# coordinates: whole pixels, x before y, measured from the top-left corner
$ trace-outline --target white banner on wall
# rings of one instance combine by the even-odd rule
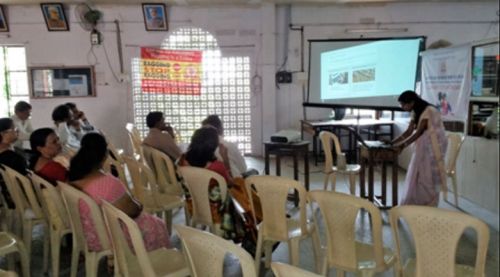
[[[448,121],[466,121],[468,113],[468,106],[471,88],[470,76],[471,58],[471,49],[470,45],[443,49],[429,50],[422,53],[422,71],[421,86],[422,98],[437,107],[441,113],[443,120]]]

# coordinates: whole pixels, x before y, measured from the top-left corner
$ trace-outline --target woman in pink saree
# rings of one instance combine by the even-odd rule
[[[392,141],[393,147],[399,152],[414,142],[414,147],[412,157],[409,165],[405,182],[405,195],[400,205],[418,205],[437,206],[439,201],[440,186],[446,186],[446,177],[444,159],[447,146],[447,140],[444,128],[439,111],[412,91],[405,91],[400,95],[398,99],[403,110],[408,111],[412,111],[412,119],[407,129],[403,134]]]

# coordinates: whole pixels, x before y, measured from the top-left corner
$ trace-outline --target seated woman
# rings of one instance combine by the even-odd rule
[[[101,199],[109,202],[132,218],[138,225],[141,231],[147,251],[151,251],[163,247],[170,247],[169,235],[164,222],[159,218],[149,214],[142,212],[142,205],[129,194],[120,180],[102,171],[102,167],[108,153],[106,140],[101,134],[95,133],[88,133],[82,139],[80,149],[72,159],[70,163],[70,168],[68,176],[69,182],[74,186],[87,194],[96,201],[97,204],[101,204]],[[94,251],[100,250],[101,246],[94,229],[92,221],[90,217],[90,211],[86,205],[82,203],[79,208],[84,231],[89,248]]]
[[[192,166],[205,168],[220,174],[226,181],[228,185],[228,192],[227,199],[222,199],[219,192],[218,185],[215,181],[209,184],[211,198],[210,205],[211,205],[212,217],[216,223],[220,224],[222,231],[224,232],[223,237],[227,239],[232,239],[235,243],[243,242],[243,246],[249,253],[253,254],[256,241],[256,223],[254,222],[248,195],[245,188],[243,179],[233,179],[228,170],[229,164],[227,154],[227,149],[223,144],[219,144],[219,137],[216,129],[212,127],[202,127],[194,132],[187,152],[180,157],[179,166]],[[232,201],[236,201],[245,210],[245,214],[242,215],[238,213]],[[218,161],[214,153],[218,147],[224,162]],[[192,210],[192,204],[189,198],[189,194],[186,193],[187,210]],[[260,210],[260,203],[254,199],[254,203],[257,211]],[[261,221],[261,214],[256,216],[257,220]]]
[[[0,118],[0,165],[4,165],[9,167],[15,170],[24,175],[28,174],[27,173],[27,165],[26,161],[22,156],[17,153],[13,151],[13,145],[16,141],[18,137],[18,133],[16,128],[12,119],[8,118]],[[15,206],[9,193],[8,192],[2,176],[0,176],[0,189],[6,201],[9,208],[14,208]]]
[[[30,136],[30,143],[32,152],[32,156],[30,160],[30,169],[38,175],[55,185],[57,185],[57,181],[67,182],[67,169],[58,162],[53,159],[60,154],[62,150],[62,146],[54,130],[50,128],[41,128],[34,131]]]

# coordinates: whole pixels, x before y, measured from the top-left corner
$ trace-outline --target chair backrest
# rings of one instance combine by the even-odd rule
[[[257,196],[259,197],[262,209],[262,222],[259,231],[263,233],[266,237],[282,241],[288,239],[288,225],[286,205],[288,194],[293,193],[293,189],[297,190],[299,199],[298,205],[299,211],[299,219],[301,230],[305,234],[307,230],[307,212],[306,208],[307,198],[307,192],[304,186],[300,182],[285,177],[275,176],[252,176],[245,179],[245,185],[249,196],[252,195],[252,187],[256,190]],[[255,217],[255,209],[253,201],[250,201],[253,213]],[[256,218],[253,219],[257,222]]]
[[[213,222],[209,200],[210,199],[209,192],[209,184],[212,179],[218,183],[222,199],[225,199],[227,195],[227,184],[224,178],[217,173],[207,169],[189,166],[179,167],[179,171],[185,181],[185,185],[186,185],[191,197],[193,209],[191,219],[195,222],[213,227]]]
[[[326,249],[327,262],[329,266],[342,269],[348,271],[358,271],[358,258],[356,254],[355,238],[356,230],[356,219],[360,210],[362,209],[368,212],[371,218],[371,230],[373,246],[373,253],[376,264],[376,268],[383,268],[385,265],[383,249],[382,232],[382,222],[379,209],[372,203],[368,200],[350,195],[328,191],[310,191],[309,196],[310,200],[316,202],[319,207],[326,229],[327,251]]]
[[[188,259],[189,266],[194,277],[199,276],[223,276],[224,258],[228,252],[238,258],[242,271],[244,277],[257,277],[253,258],[241,247],[228,240],[216,236],[210,233],[189,227],[180,225],[173,225],[178,234],[183,244],[183,248]]]
[[[128,156],[124,156],[122,157],[127,167],[133,184],[133,188],[132,190],[133,194],[141,203],[145,203],[145,197],[146,189],[150,191],[154,198],[159,193],[155,177],[153,173],[150,168],[146,165]]]
[[[342,153],[339,140],[337,136],[331,132],[326,131],[322,131],[319,135],[325,155],[325,171],[331,171],[333,165],[332,146],[332,141],[335,148],[336,155],[337,159],[337,163],[336,164],[339,169],[344,169],[346,166],[346,162],[345,155],[346,154]]]
[[[86,253],[90,252],[84,233],[80,213],[80,203],[84,203],[89,208],[94,227],[102,248],[101,250],[110,250],[111,246],[106,231],[103,217],[100,209],[96,202],[89,196],[85,193],[66,183],[58,182],[63,198],[64,203],[69,215],[73,235],[76,236],[76,242]]]
[[[127,122],[126,127],[131,144],[134,154],[134,155],[138,155],[140,160],[144,159],[143,158],[143,155],[141,145],[141,138],[140,134],[138,130],[134,125],[133,123],[128,123]]]
[[[177,179],[176,174],[176,169],[173,161],[163,152],[149,146],[142,145],[144,156],[146,162],[154,172],[159,185],[161,191],[181,196],[183,193],[182,188]]]
[[[142,272],[141,276],[157,276],[154,270],[145,247],[141,232],[135,222],[127,215],[109,203],[103,200],[101,205],[107,227],[111,236],[113,244],[113,253],[119,267],[119,272],[125,276],[132,276],[130,269],[140,267]],[[129,247],[128,241],[122,226],[124,226],[127,230],[132,244],[133,250]]]
[[[480,220],[464,213],[444,210],[439,208],[420,206],[399,206],[390,210],[390,221],[392,230],[395,237],[396,247],[399,257],[399,262],[403,262],[400,255],[401,251],[400,237],[398,225],[399,220],[402,219],[406,222],[410,230],[415,245],[416,259],[416,271],[414,276],[418,277],[429,276],[455,276],[456,252],[459,240],[466,228],[471,228],[475,230],[477,235],[477,250],[475,262],[475,271],[473,276],[477,277],[484,276],[487,250],[489,238],[489,230],[487,225]]]
[[[451,133],[451,132],[447,134],[448,142],[447,150],[446,167],[447,172],[450,172],[455,170],[456,166],[456,162],[458,158],[460,151],[462,145],[466,137],[461,134],[457,133]]]
[[[51,229],[63,230],[71,228],[67,211],[64,205],[60,191],[55,188],[52,184],[44,179],[38,175],[32,172],[30,175],[36,193],[43,209],[49,222]]]
[[[273,262],[272,261],[271,266],[273,272],[276,277],[317,277],[322,276],[302,269],[291,265],[278,262]]]
[[[122,161],[121,155],[123,154],[123,150],[122,149],[118,149],[114,146],[113,142],[112,144],[109,140],[107,142],[108,146],[108,150],[110,154],[110,157],[114,159],[118,162],[122,164],[123,164],[123,159]]]
[[[108,155],[103,165],[103,170],[108,173],[120,179],[120,180],[125,186],[128,192],[129,191],[130,191],[124,168],[122,163]]]
[[[11,168],[4,166],[5,170],[5,174],[7,178],[4,177],[8,189],[16,206],[16,210],[21,213],[24,214],[27,210],[31,210],[33,213],[33,217],[38,219],[45,218],[43,210],[35,193],[30,179]]]

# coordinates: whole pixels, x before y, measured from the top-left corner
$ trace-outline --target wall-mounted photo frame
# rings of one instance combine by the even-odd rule
[[[69,27],[66,15],[65,16],[64,8],[62,3],[40,3],[43,15],[48,31],[69,31]]]
[[[28,67],[30,91],[31,98],[48,98],[71,97],[95,97],[95,81],[94,66],[75,66],[69,67],[37,66],[37,67]]]
[[[143,3],[142,8],[144,17],[145,29],[148,31],[168,31],[168,24],[166,12],[166,8],[165,4],[157,3]]]
[[[5,16],[4,9],[3,5],[0,5],[0,32],[9,32],[9,29],[7,20]]]

